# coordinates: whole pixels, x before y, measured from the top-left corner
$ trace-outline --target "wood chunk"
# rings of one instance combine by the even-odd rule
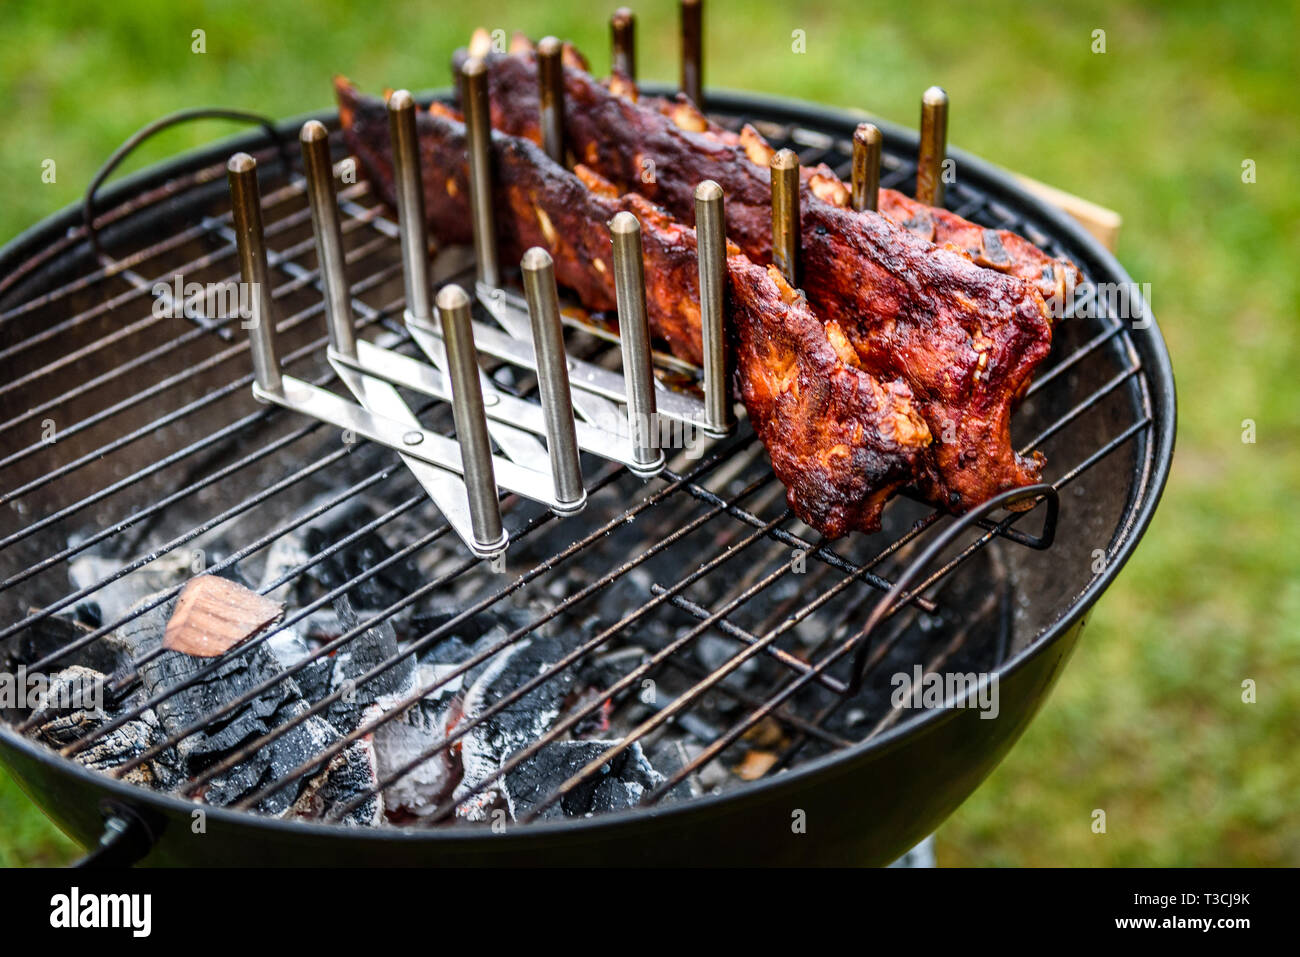
[[[191,580],[181,591],[174,613],[167,624],[163,644],[166,649],[197,657],[217,657],[261,631],[284,614],[282,606],[235,582],[213,575],[204,575]]]
[[[745,781],[754,781],[764,776],[777,763],[778,755],[769,751],[753,750],[748,752],[739,764],[732,769],[735,774]]]
[[[1019,174],[1012,174],[1021,186],[1041,199],[1062,209],[1082,225],[1112,253],[1117,250],[1118,238],[1123,220],[1119,213],[1085,199]]]

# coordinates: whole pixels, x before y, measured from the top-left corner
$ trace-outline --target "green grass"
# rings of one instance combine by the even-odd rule
[[[865,108],[894,120],[915,124],[920,90],[938,82],[952,95],[951,143],[1124,212],[1120,257],[1137,280],[1152,283],[1152,306],[1169,342],[1179,386],[1180,431],[1173,475],[1160,512],[1132,563],[1100,604],[1061,685],[1011,756],[939,832],[939,860],[946,864],[1199,865],[1300,864],[1300,764],[1294,749],[1300,711],[1300,532],[1293,496],[1300,487],[1300,379],[1297,368],[1300,131],[1295,111],[1296,4],[1126,3],[956,5],[925,0],[864,10],[861,3],[790,4],[763,0],[709,0],[707,83]],[[477,25],[573,38],[605,69],[605,7],[551,2],[458,5],[319,2],[299,9],[264,0],[215,4],[10,2],[0,43],[0,101],[10,105],[0,164],[7,199],[0,209],[0,237],[7,237],[75,199],[102,159],[134,129],[164,112],[199,104],[241,107],[280,117],[326,106],[331,72],[345,72],[367,89],[444,85],[450,53]],[[71,850],[11,783],[0,776],[0,864],[61,861]],[[673,4],[638,2],[642,74],[663,81],[675,77]],[[207,123],[168,133],[142,151],[132,168],[232,131],[228,124]],[[192,30],[206,29],[207,53],[190,53]],[[56,159],[57,183],[41,184],[41,162]],[[1091,833],[1094,808],[1108,812],[1107,834]],[[1241,703],[1242,680],[1257,682],[1258,703]],[[1106,30],[1107,52],[1091,53],[1093,29]],[[795,29],[806,30],[807,54],[790,52]],[[1257,443],[1240,440],[1245,418],[1256,421]],[[1241,182],[1245,159],[1255,160],[1257,183]]]
[[[39,866],[59,866],[78,855],[78,846],[58,830],[38,811],[5,771],[0,770],[0,867]]]

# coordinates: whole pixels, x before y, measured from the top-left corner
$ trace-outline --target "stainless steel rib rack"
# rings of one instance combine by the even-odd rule
[[[403,89],[388,97],[406,303],[404,325],[423,354],[423,361],[355,337],[326,128],[316,120],[303,125],[300,140],[329,333],[328,361],[354,397],[353,401],[280,371],[274,340],[275,324],[255,159],[241,152],[228,162],[234,226],[249,309],[244,323],[250,334],[255,396],[395,450],[473,553],[481,557],[499,556],[508,544],[497,499],[503,489],[547,505],[558,514],[573,514],[586,505],[579,452],[588,452],[650,478],[665,466],[658,419],[694,426],[713,438],[728,434],[734,421],[726,386],[722,328],[724,249],[723,193],[717,183],[706,181],[697,189],[699,266],[705,359],[701,373],[703,398],[659,386],[652,368],[639,221],[631,213],[621,212],[610,222],[622,363],[619,373],[566,356],[552,258],[538,246],[527,251],[520,264],[523,294],[504,286],[495,243],[486,78],[483,60],[470,58],[463,70],[476,270],[475,297],[490,321],[472,319],[472,298],[459,285],[446,285],[434,296],[424,211],[414,98]],[[539,402],[507,395],[478,370],[478,352],[537,374]],[[425,429],[400,395],[399,387],[452,405],[455,436]],[[562,109],[562,98],[551,93],[546,110]],[[560,82],[554,71],[542,71],[546,85]]]

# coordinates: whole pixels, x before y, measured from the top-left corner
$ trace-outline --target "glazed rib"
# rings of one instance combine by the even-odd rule
[[[984,228],[946,209],[929,206],[892,189],[881,188],[878,195],[878,212],[883,216],[927,242],[950,247],[981,266],[1012,275],[1034,284],[1047,302],[1060,301],[1083,280],[1074,263],[1047,254],[1013,231]],[[621,75],[612,76],[607,88],[591,77],[579,51],[565,45],[566,94],[590,98],[592,86],[666,117],[677,128],[743,152],[755,165],[765,169],[774,150],[751,124],[736,133],[711,122],[684,97],[642,97],[634,83]],[[512,53],[509,57],[491,56],[499,86],[493,109],[493,127],[540,142],[535,61],[528,39],[517,34],[512,43]],[[801,169],[801,177],[816,197],[832,205],[849,208],[850,191],[829,166],[822,163]],[[580,159],[590,167],[604,171],[600,161],[588,152]],[[589,149],[589,134],[582,141],[584,150]]]
[[[791,288],[775,267],[760,267],[742,255],[729,257],[730,318],[737,359],[737,385],[751,422],[769,454],[775,475],[787,486],[787,500],[802,520],[831,538],[851,530],[872,531],[879,529],[879,517],[887,498],[928,470],[926,453],[933,437],[912,400],[911,389],[900,379],[884,381],[859,369],[850,350],[836,349],[835,339],[813,312],[803,294]]]
[[[805,299],[728,244],[728,310],[736,351],[736,376],[756,433],[766,446],[793,512],[831,539],[852,530],[877,531],[884,503],[895,490],[927,476],[931,435],[906,383],[895,376],[883,380],[844,361]],[[492,138],[495,183],[494,202],[500,255],[516,261],[529,246],[539,245],[551,251],[558,281],[573,290],[589,309],[614,309],[615,301],[608,222],[618,211],[630,210],[641,221],[650,330],[684,358],[700,360],[700,322],[695,232],[638,194],[619,195],[605,180],[581,167],[572,173],[555,163],[533,142],[494,131]],[[464,127],[454,111],[438,106],[417,116],[427,217],[435,235],[445,243],[471,240]],[[346,81],[336,80],[340,117],[349,146],[364,164],[378,193],[391,203],[395,199],[386,107],[378,99],[360,96]]]
[[[934,437],[933,468],[919,483],[927,498],[954,510],[966,509],[1002,491],[1037,481],[1042,458],[1022,459],[1010,443],[1010,409],[1050,350],[1051,324],[1045,301],[1036,286],[1008,273],[979,266],[965,254],[926,241],[874,212],[859,213],[817,198],[833,172],[815,167],[803,179],[801,205],[803,289],[822,322],[834,322],[864,371],[884,379],[902,378],[908,383]],[[565,139],[574,158],[612,182],[617,189],[638,192],[685,221],[693,217],[693,187],[706,177],[718,181],[726,192],[727,234],[755,263],[771,262],[770,179],[767,167],[752,162],[741,139],[685,129],[662,108],[609,90],[572,64],[566,67]],[[487,56],[493,127],[530,139],[537,136],[536,56],[526,52]]]
[[[632,211],[642,223],[647,261],[647,303],[653,331],[679,356],[698,363],[702,359],[694,235],[638,194],[621,195],[609,184],[586,169],[573,174],[554,163],[532,141],[494,133],[495,214],[498,225],[499,254],[507,261],[518,261],[524,251],[535,244],[551,251],[558,282],[572,290],[583,305],[592,310],[613,310],[616,304],[609,237],[604,224],[621,210]],[[444,243],[468,243],[472,240],[464,127],[457,113],[444,106],[417,115],[426,215],[433,235]],[[360,95],[341,78],[336,83],[340,114],[350,148],[361,160],[385,201],[394,201],[393,175],[386,108],[381,100]]]
[[[880,215],[925,241],[949,247],[981,266],[1012,275],[1033,284],[1047,302],[1064,301],[1065,295],[1082,281],[1082,275],[1072,262],[1051,256],[1014,232],[984,228],[948,210],[924,204],[894,189],[880,188],[876,207]],[[776,150],[748,123],[738,134],[710,122],[681,94],[675,99],[649,98],[647,102],[681,128],[696,131],[744,149],[746,156],[758,166],[766,167]],[[849,208],[850,189],[827,164],[800,168],[801,176],[815,196],[832,205]],[[626,81],[614,80],[611,89],[636,97],[635,88]]]

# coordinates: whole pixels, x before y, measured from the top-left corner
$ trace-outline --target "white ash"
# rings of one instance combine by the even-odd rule
[[[330,705],[326,713],[331,723],[346,735],[361,725],[365,711],[377,704],[386,712],[398,700],[410,695],[415,687],[416,657],[410,654],[401,657],[377,674],[363,681],[363,677],[376,668],[397,658],[399,647],[392,622],[386,619],[366,629],[344,645],[333,657],[332,688],[348,692]],[[341,621],[348,631],[356,629],[361,623],[348,598],[342,595],[334,604]]]
[[[184,583],[194,576],[192,550],[175,549],[112,582],[98,586],[100,582],[122,569],[127,563],[117,559],[86,553],[77,556],[68,564],[69,582],[76,591],[97,586],[82,602],[96,624],[112,624],[122,619],[143,597]]]
[[[326,654],[308,661],[313,651],[312,647],[295,627],[278,627],[266,640],[266,645],[282,669],[287,671],[306,661],[292,676],[299,686],[300,692],[305,700],[313,704],[327,696],[332,689],[334,666],[332,659]]]
[[[301,533],[296,529],[290,533],[277,538],[268,549],[258,590],[262,591],[307,562],[310,556],[304,545]],[[290,577],[287,581],[263,593],[271,600],[286,605],[292,600],[296,586],[296,578]]]
[[[500,799],[496,786],[469,797],[470,787],[497,772],[507,757],[534,742],[548,731],[559,714],[561,703],[571,688],[574,679],[571,668],[560,672],[478,724],[460,740],[464,778],[455,796],[467,798],[457,809],[457,815],[468,820],[483,820]],[[471,720],[481,716],[493,705],[559,661],[567,651],[555,637],[534,635],[502,650],[489,661],[466,691],[463,704],[464,720]]]
[[[381,779],[403,768],[445,737],[451,717],[452,703],[463,687],[464,676],[459,674],[378,726],[372,734],[377,773]],[[368,682],[353,687],[349,702],[338,702],[328,711],[332,723],[345,733],[380,718],[414,695],[418,688],[431,685],[455,669],[455,665],[419,663],[409,654]],[[434,809],[450,792],[459,777],[460,766],[443,750],[407,772],[384,792],[385,809],[395,814],[420,816]],[[373,668],[397,655],[399,647],[392,624],[385,620],[362,633],[334,656],[332,683],[335,689],[345,687]],[[358,627],[358,616],[345,596],[334,603],[342,631]]]
[[[110,732],[74,757],[77,762],[91,769],[109,771],[141,755],[164,739],[156,714],[148,709]],[[54,748],[61,748],[80,740],[121,716],[125,709],[107,710],[101,705],[32,712],[32,718],[47,717],[34,731],[37,739]],[[181,782],[174,751],[166,749],[125,774],[121,780],[158,790],[171,790]],[[51,676],[49,700],[77,702],[78,694],[95,682],[107,682],[107,676],[80,666],[74,666]]]
[[[541,811],[537,818],[586,817],[637,806],[645,795],[665,781],[664,776],[655,770],[646,758],[639,742],[634,742],[602,765],[598,773],[582,781],[564,796]],[[534,811],[541,802],[573,775],[621,742],[604,740],[557,741],[549,743],[506,775],[502,790],[511,818],[517,820]]]
[[[48,678],[37,703],[30,711],[28,719],[34,721],[49,719],[76,711],[99,710],[103,708],[107,678],[103,673],[84,666],[74,665],[60,671]]]
[[[373,734],[379,775],[381,779],[397,771],[423,755],[445,738],[459,708],[457,700],[464,676],[457,676],[376,729]],[[385,806],[393,812],[421,816],[430,812],[449,795],[460,777],[460,765],[451,756],[447,748],[442,748],[402,776],[384,791]],[[438,681],[456,666],[420,664],[416,679],[419,687],[426,687]]]
[[[379,775],[373,743],[369,737],[363,737],[353,742],[333,757],[324,770],[306,782],[287,816],[315,820],[326,818],[335,807],[341,808],[362,794],[372,791],[378,786]],[[375,794],[339,819],[339,823],[353,827],[377,827],[384,823],[385,806],[380,795]]]

